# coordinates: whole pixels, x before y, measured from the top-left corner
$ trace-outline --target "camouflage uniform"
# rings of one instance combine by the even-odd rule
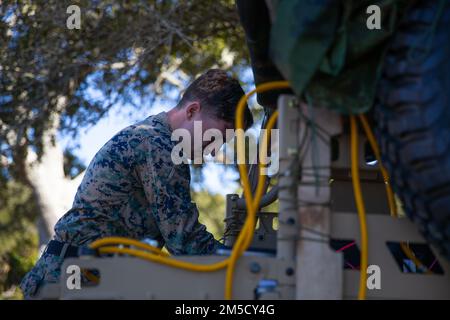
[[[55,240],[66,242],[76,246],[86,245],[101,237],[120,236],[138,239],[149,238],[156,239],[162,248],[164,244],[171,254],[209,254],[215,251],[220,245],[198,220],[198,211],[190,196],[190,172],[188,164],[174,165],[171,159],[171,153],[175,142],[171,142],[171,130],[167,121],[167,114],[163,112],[124,129],[117,134],[102,147],[91,162],[79,187],[71,209],[59,220],[55,227]],[[58,281],[62,260],[57,256],[44,253],[35,266],[22,280],[21,287],[25,297],[31,297],[42,283]]]

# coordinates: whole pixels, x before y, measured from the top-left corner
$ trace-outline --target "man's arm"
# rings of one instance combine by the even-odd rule
[[[212,234],[207,231],[205,226],[198,221],[198,210],[196,204],[191,202],[190,189],[190,174],[188,165],[174,165],[170,157],[170,152],[165,145],[163,148],[153,148],[149,145],[143,148],[147,149],[145,160],[137,168],[147,199],[151,202],[152,214],[158,226],[168,251],[173,254],[209,254],[214,252],[221,243],[215,240]]]

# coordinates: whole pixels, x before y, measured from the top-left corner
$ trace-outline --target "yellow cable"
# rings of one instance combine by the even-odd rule
[[[368,258],[368,239],[366,219],[364,201],[362,195],[359,177],[358,140],[358,126],[354,115],[350,116],[351,134],[351,174],[355,200],[360,223],[361,243],[360,272],[360,277],[358,297],[359,300],[364,300],[366,296],[366,290]]]
[[[359,117],[369,142],[374,153],[380,169],[385,184],[388,202],[391,216],[396,217],[398,216],[397,212],[397,208],[395,202],[394,194],[391,187],[390,182],[389,176],[386,170],[381,161],[381,155],[378,144],[364,114],[360,114]]]
[[[246,185],[249,187],[244,187],[244,191],[248,189],[248,194],[250,195],[249,199],[245,199],[250,201],[250,211],[255,213],[251,218],[253,219],[252,223],[248,222],[248,224],[243,226],[246,228],[253,229],[250,233],[248,233],[245,239],[243,237],[242,241],[249,242],[253,238],[253,234],[254,228],[256,217],[256,208],[258,208],[262,195],[265,179],[265,175],[261,176],[259,173],[258,177],[259,177],[254,200],[250,190],[250,185]],[[275,111],[269,120],[265,131],[262,139],[263,143],[262,147],[263,149],[261,153],[266,155],[266,150],[267,146],[266,142],[270,134],[270,130],[274,127],[276,120],[278,116],[278,111]],[[259,168],[258,169],[260,174],[263,167],[262,163],[258,164]],[[239,168],[244,168],[242,173],[246,174],[246,168],[244,164]],[[240,245],[243,242],[239,242],[238,248],[241,248]]]
[[[99,248],[99,253],[119,253],[131,255],[170,266],[193,271],[208,272],[215,271],[228,267],[226,276],[225,293],[225,299],[231,299],[232,293],[232,282],[236,261],[249,246],[253,237],[256,211],[262,196],[265,179],[265,175],[260,175],[263,165],[259,162],[259,177],[255,197],[252,196],[245,163],[238,165],[247,205],[247,217],[229,258],[219,262],[207,265],[195,264],[169,258],[158,249],[135,240],[115,237],[100,239],[91,244],[91,248]],[[361,263],[360,282],[358,298],[365,299],[367,260],[368,255],[367,236],[364,202],[362,196],[359,178],[358,139],[357,124],[355,118],[351,115],[351,142],[352,176],[356,204],[360,221],[361,237]],[[278,81],[260,85],[240,99],[236,113],[236,129],[243,129],[243,110],[248,99],[251,95],[269,90],[289,88],[288,81]],[[164,256],[159,256],[149,253],[127,248],[107,247],[101,247],[111,243],[131,245],[159,254],[164,254]],[[364,128],[380,165],[379,151],[369,130],[364,117],[361,117]],[[245,153],[245,142],[242,134],[238,132],[237,143],[239,152]],[[278,114],[276,111],[269,120],[264,137],[274,126]],[[383,178],[388,182],[387,173],[382,169]],[[262,147],[266,147],[265,142]],[[387,182],[387,187],[391,188]]]
[[[118,244],[116,243],[132,245],[146,249],[151,246],[143,244],[138,241],[129,239],[124,239],[117,237],[111,239],[107,238],[98,240],[91,245],[92,248],[98,248],[99,252],[103,254],[110,253],[119,253],[133,255],[148,260],[164,264],[169,266],[181,268],[193,271],[208,272],[215,271],[224,268],[229,264],[233,266],[239,256],[248,247],[254,234],[248,232],[254,229],[247,226],[254,226],[255,218],[254,208],[257,207],[262,196],[264,182],[265,176],[261,176],[264,177],[258,181],[258,185],[255,199],[251,202],[250,209],[251,210],[248,214],[250,218],[244,228],[246,236],[241,238],[240,243],[244,243],[243,246],[236,244],[239,250],[233,250],[231,257],[229,259],[210,265],[202,265],[190,263],[173,259],[168,259],[149,253],[133,249],[112,247],[104,246],[107,244]],[[263,140],[265,143],[267,139],[267,134],[273,127],[278,114],[276,111],[270,119]],[[152,247],[155,251],[159,249]],[[237,254],[233,255],[233,252],[238,252]],[[232,286],[228,285],[231,290]],[[260,170],[262,166],[260,163]]]
[[[253,238],[255,221],[256,221],[256,212],[264,190],[264,185],[266,177],[265,175],[261,175],[261,170],[263,170],[262,162],[259,162],[258,182],[255,194],[255,198],[252,197],[250,186],[247,179],[246,180],[242,179],[243,183],[244,193],[247,205],[247,219],[243,228],[247,231],[243,233],[244,237],[238,239],[235,245],[238,250],[233,250],[230,259],[230,264],[227,270],[226,276],[225,295],[225,299],[231,299],[232,295],[232,283],[236,261],[249,246]],[[275,111],[268,121],[267,128],[263,136],[263,148],[267,147],[266,144],[267,134],[274,126],[278,115],[278,111]],[[245,145],[242,137],[238,137],[238,152],[245,152]],[[247,177],[247,169],[245,164],[238,164],[241,178],[245,176]],[[240,119],[239,114],[239,104],[238,106],[236,119]],[[237,129],[241,128],[242,123],[237,123],[236,126]]]
[[[164,259],[155,255],[137,250],[125,248],[110,247],[106,247],[103,245],[118,243],[139,246],[140,243],[144,249],[149,245],[143,244],[135,240],[118,238],[108,239],[104,239],[98,240],[92,244],[92,248],[99,248],[99,253],[119,253],[128,254],[156,262],[162,263],[171,266],[196,271],[206,272],[215,271],[227,266],[229,261],[225,260],[215,264],[216,265],[201,265],[180,261],[173,259]],[[258,181],[258,185],[255,199],[250,206],[252,211],[258,205],[262,195],[265,176],[263,176],[262,180]],[[263,136],[263,141],[266,142],[267,138],[267,134],[273,127],[278,114],[276,111],[271,117],[268,123],[267,130]],[[238,246],[240,254],[241,253],[246,250],[253,237],[251,233],[247,235],[240,243],[244,242],[244,246]],[[242,229],[247,231],[254,229],[247,227],[253,225],[255,221],[255,212],[250,212],[250,219],[248,224]],[[233,263],[231,259],[229,263]],[[260,170],[262,166],[260,163]],[[266,147],[264,143],[264,148]]]
[[[98,240],[91,245],[97,247],[100,253],[118,253],[127,254],[170,266],[193,271],[208,272],[219,270],[223,268],[228,267],[227,271],[225,289],[225,299],[231,299],[232,293],[232,283],[235,265],[237,260],[248,247],[253,237],[256,214],[256,209],[259,205],[259,201],[261,200],[265,177],[259,173],[258,183],[254,199],[251,193],[250,185],[247,174],[247,169],[245,164],[238,164],[240,174],[247,206],[247,216],[243,227],[234,246],[230,257],[222,261],[207,265],[195,264],[177,260],[163,256],[157,256],[153,254],[132,249],[112,247],[100,247],[108,243],[108,238]],[[354,116],[351,116],[351,139],[352,179],[360,223],[361,233],[361,262],[360,283],[358,297],[360,299],[365,299],[365,293],[367,275],[365,271],[367,270],[367,241],[367,229],[364,204],[361,191],[359,177],[358,147],[357,124]],[[289,88],[289,83],[284,80],[260,85],[242,98],[239,102],[236,114],[236,129],[243,129],[243,111],[248,98],[253,94],[275,89]],[[237,143],[239,152],[245,152],[245,144],[242,135],[238,132]],[[269,120],[265,134],[272,129],[279,113],[275,112]],[[113,241],[110,243],[127,244],[131,242],[124,243],[120,241]],[[262,170],[262,164],[259,162],[259,169]],[[150,250],[146,245],[146,249]]]
[[[244,196],[246,200],[247,208],[247,216],[243,228],[245,232],[241,232],[236,242],[230,258],[230,264],[227,270],[225,289],[225,299],[231,299],[232,295],[232,283],[234,272],[235,264],[237,260],[248,247],[253,237],[256,211],[259,206],[259,202],[262,196],[265,179],[265,175],[261,175],[262,164],[259,162],[258,181],[254,200],[252,196],[250,185],[248,178],[246,165],[238,162],[238,167],[244,191]],[[243,135],[243,131],[238,129],[243,129],[243,116],[246,103],[250,96],[254,94],[276,89],[284,89],[290,87],[288,81],[276,81],[259,85],[253,90],[241,98],[238,104],[236,112],[236,123],[235,127],[237,131],[237,140],[238,160],[240,155],[245,155],[245,141]],[[274,125],[278,114],[276,111],[271,117],[268,122],[266,134]]]
[[[98,249],[99,253],[103,254],[116,253],[122,254],[126,254],[142,258],[146,260],[163,264],[173,267],[184,269],[191,271],[202,272],[211,272],[219,270],[225,268],[228,264],[227,259],[213,264],[196,264],[175,259],[156,255],[151,253],[139,250],[127,248],[120,248],[113,246],[105,246]]]
[[[165,256],[169,256],[169,254],[160,250],[159,248],[150,245],[139,241],[138,240],[122,237],[106,237],[108,238],[103,238],[95,241],[90,244],[91,249],[96,249],[103,246],[108,245],[115,244],[135,246],[135,247],[147,250],[152,252],[158,254]]]

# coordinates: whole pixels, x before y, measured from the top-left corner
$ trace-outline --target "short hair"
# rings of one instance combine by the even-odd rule
[[[240,99],[245,93],[237,80],[230,76],[225,71],[218,69],[209,69],[190,84],[185,91],[177,107],[182,107],[188,102],[198,99],[201,103],[203,110],[220,119],[234,124],[236,113],[237,105]],[[253,117],[246,103],[244,114],[244,129],[246,130],[253,125]]]

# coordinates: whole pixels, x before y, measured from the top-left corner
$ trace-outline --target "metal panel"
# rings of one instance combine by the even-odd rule
[[[171,267],[133,257],[116,256],[107,258],[96,258],[92,257],[77,259],[68,259],[64,264],[61,270],[66,270],[67,266],[74,264],[82,268],[97,269],[100,273],[101,279],[99,285],[90,287],[83,287],[79,290],[69,290],[65,284],[69,275],[63,273],[61,279],[61,298],[66,299],[224,299],[225,269],[219,271],[203,273],[185,270]],[[255,299],[255,292],[262,279],[271,280],[277,280],[278,285],[273,291],[267,292],[273,297],[280,299],[294,299],[294,276],[285,271],[294,266],[271,257],[251,256],[245,256],[237,261],[234,283],[233,298],[238,299]],[[208,264],[222,260],[227,257],[215,256],[186,256],[179,259],[195,263]]]
[[[435,255],[444,271],[443,275],[434,274],[430,275],[422,274],[412,274],[402,273],[397,265],[386,244],[387,241],[405,241],[425,243],[424,239],[419,233],[416,226],[406,218],[394,218],[388,215],[374,214],[367,214],[367,220],[369,239],[369,254],[368,265],[374,264],[379,266],[381,270],[381,290],[367,290],[367,298],[372,299],[450,299],[450,264],[432,248]],[[357,215],[353,213],[332,213],[332,238],[354,239],[360,247],[359,223]],[[352,299],[357,297],[357,293],[359,281],[359,271],[344,270],[344,297]]]

